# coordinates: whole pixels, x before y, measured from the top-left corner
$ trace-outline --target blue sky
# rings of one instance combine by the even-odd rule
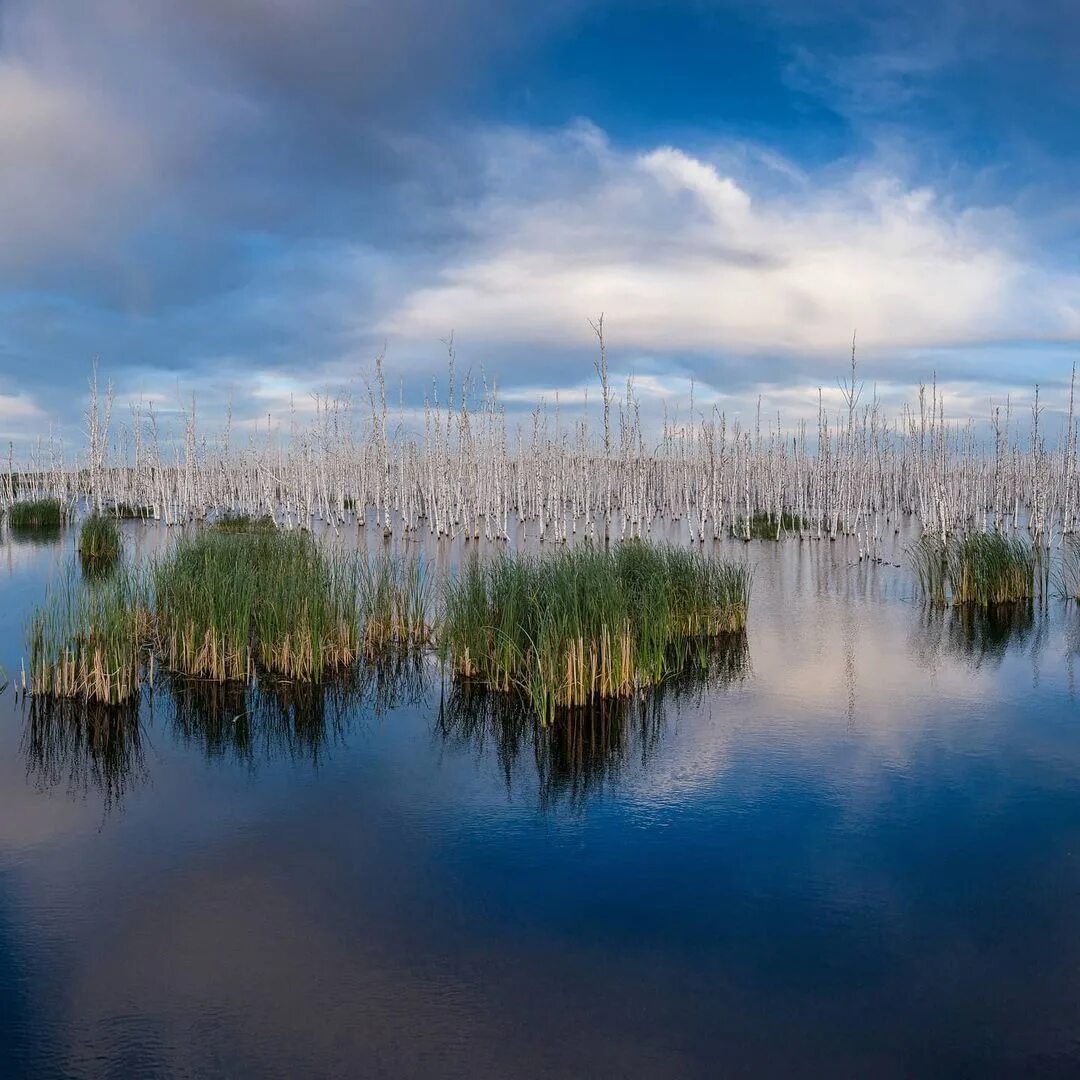
[[[193,390],[209,418],[233,395],[241,423],[309,403],[309,392],[356,387],[379,350],[413,402],[446,363],[442,339],[454,331],[460,364],[489,373],[519,408],[559,387],[569,402],[592,375],[590,318],[604,311],[613,365],[658,399],[696,380],[699,398],[738,412],[763,399],[793,417],[811,410],[818,385],[834,389],[856,325],[865,375],[893,405],[936,372],[956,413],[987,414],[989,403],[1042,382],[1061,403],[1080,335],[1078,251],[1080,155],[1080,11],[1070,0],[873,3],[852,0],[678,3],[496,0],[368,0],[0,0],[0,436],[24,440],[56,424],[75,434],[91,361],[115,382],[119,403],[149,397],[166,414]]]

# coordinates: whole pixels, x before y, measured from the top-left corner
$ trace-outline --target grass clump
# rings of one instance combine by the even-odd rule
[[[1008,537],[996,532],[973,533],[943,538],[935,535],[925,534],[911,549],[910,557],[922,591],[931,602],[941,605],[951,603],[957,606],[972,605],[985,608],[1002,604],[1028,602],[1034,599],[1040,556],[1034,545],[1020,537]]]
[[[40,696],[119,702],[136,693],[149,650],[169,673],[217,683],[250,683],[258,673],[283,682],[315,684],[330,674],[344,673],[360,655],[379,660],[392,646],[414,646],[430,642],[431,589],[419,563],[383,558],[364,563],[354,554],[323,549],[308,533],[261,530],[229,533],[211,529],[182,536],[174,548],[143,573],[131,569],[93,587],[97,575],[71,576],[35,616],[30,635],[32,693]]]
[[[806,526],[802,516],[786,511],[779,514],[768,512],[759,512],[752,515],[749,519],[743,518],[736,523],[734,530],[736,536],[743,539],[767,540],[778,541],[784,533],[800,533]]]
[[[251,679],[256,662],[269,672],[290,679],[320,679],[324,673],[351,663],[360,651],[356,613],[359,576],[355,559],[323,552],[309,535],[259,529],[251,532],[211,531],[181,539],[175,550],[152,569],[159,648],[166,666],[184,674],[221,681]]]
[[[54,498],[15,502],[9,509],[9,523],[13,529],[43,529],[58,530],[65,523],[66,513],[62,503]]]
[[[694,655],[694,646],[745,627],[750,585],[750,571],[677,547],[654,547],[634,541],[610,551],[584,547],[541,557],[498,557],[486,563],[473,558],[448,586],[441,646],[457,678],[474,679],[498,691],[521,691],[545,720],[558,708],[583,706],[600,699],[626,697],[675,673]]]
[[[357,559],[347,555],[322,551],[308,534],[300,533],[255,534],[263,553],[259,596],[254,609],[254,629],[258,658],[264,669],[292,680],[318,680],[325,673],[345,668],[357,658],[360,648],[357,608],[359,579]]]
[[[216,519],[210,528],[223,533],[262,533],[277,531],[277,524],[271,515],[255,515],[226,513]]]
[[[164,664],[176,672],[217,681],[246,680],[252,672],[252,628],[258,585],[255,552],[233,539],[208,533],[182,537],[174,550],[151,567],[156,619],[156,643]]]
[[[115,564],[119,558],[121,550],[120,532],[116,520],[108,516],[93,513],[83,521],[79,535],[79,554],[84,566],[92,569],[107,568]]]
[[[429,644],[432,634],[430,616],[432,601],[432,585],[419,559],[398,559],[387,555],[365,560],[360,563],[359,594],[363,653],[369,658],[382,655],[389,649],[396,647],[413,648]]]
[[[102,582],[88,581],[69,574],[51,589],[43,607],[35,613],[29,626],[30,688],[33,695],[61,699],[74,699],[111,706],[122,704],[138,697],[148,656],[150,620],[146,594],[142,581],[134,572],[119,573]]]

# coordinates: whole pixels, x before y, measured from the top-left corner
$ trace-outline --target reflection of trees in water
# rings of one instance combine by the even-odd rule
[[[138,700],[119,707],[46,698],[31,698],[28,703],[22,746],[28,773],[43,789],[65,785],[73,796],[86,796],[92,789],[101,793],[106,809],[121,805],[125,795],[147,776],[143,750],[143,733]]]
[[[913,650],[930,666],[943,657],[960,659],[976,670],[988,665],[996,667],[1010,650],[1018,652],[1027,645],[1036,654],[1045,641],[1046,620],[1037,614],[1033,604],[1017,603],[982,609],[972,605],[944,608],[929,606],[923,609]]]
[[[41,698],[29,698],[22,748],[29,774],[45,789],[65,784],[77,796],[100,791],[107,810],[120,805],[126,793],[149,775],[143,756],[143,711],[149,720],[165,718],[176,741],[199,748],[209,760],[237,761],[250,767],[282,757],[319,762],[332,747],[341,744],[350,726],[363,716],[379,716],[395,706],[420,703],[429,689],[425,669],[419,658],[400,656],[375,665],[358,665],[352,672],[317,685],[263,679],[259,685],[228,684],[164,675],[144,701],[117,707]]]
[[[342,698],[348,693],[347,686],[306,686],[268,681],[257,687],[172,676],[165,685],[172,705],[171,729],[178,742],[201,749],[208,760],[231,760],[251,765],[280,758],[308,758],[316,763],[327,749],[339,741],[343,733],[340,710],[327,703],[327,697]]]
[[[182,742],[201,746],[208,759],[234,759],[252,766],[280,758],[305,759],[317,764],[332,747],[342,744],[350,727],[360,715],[378,716],[395,707],[421,702],[427,690],[426,671],[420,658],[402,654],[374,664],[362,664],[317,684],[262,677],[257,685],[219,683],[176,676],[165,679],[167,693],[173,704],[172,729]]]
[[[13,526],[8,522],[6,534],[6,538],[11,544],[32,547],[47,547],[59,544],[63,536],[63,527],[59,525]]]
[[[661,742],[669,717],[688,705],[700,704],[708,695],[725,686],[743,680],[750,672],[747,638],[744,633],[728,637],[697,653],[681,672],[635,698],[599,700],[589,707],[561,710],[552,724],[543,725],[522,697],[464,683],[454,683],[440,705],[436,731],[447,744],[472,750],[479,758],[493,752],[502,772],[509,792],[517,779],[535,770],[541,806],[547,808],[564,800],[579,807],[590,795],[616,783],[633,761],[645,768]]]
[[[1071,699],[1075,700],[1077,693],[1077,680],[1076,661],[1080,654],[1080,604],[1071,602],[1068,606],[1068,613],[1066,627],[1066,639],[1065,660],[1068,690]]]
[[[116,708],[40,698],[30,698],[23,744],[28,771],[45,788],[65,784],[76,795],[99,790],[107,809],[120,806],[126,794],[149,775],[144,759],[144,722],[160,721],[177,741],[200,750],[208,760],[240,763],[249,767],[282,758],[319,763],[364,717],[379,716],[399,706],[426,704],[433,688],[430,668],[420,657],[400,655],[377,664],[360,664],[348,673],[315,685],[264,678],[250,686],[163,675],[142,702]],[[682,672],[637,698],[603,701],[590,708],[563,712],[556,722],[544,728],[523,700],[512,694],[489,693],[478,687],[455,683],[438,710],[438,731],[448,743],[466,745],[482,756],[493,750],[510,784],[516,771],[536,772],[543,806],[565,800],[579,805],[591,792],[616,781],[633,760],[647,766],[661,739],[669,716],[685,705],[700,702],[717,688],[745,678],[749,670],[746,635],[740,633],[692,654]]]

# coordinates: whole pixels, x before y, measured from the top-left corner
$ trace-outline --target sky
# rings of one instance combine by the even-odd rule
[[[577,401],[592,378],[595,341],[588,321],[603,313],[613,376],[633,374],[648,403],[685,400],[692,379],[697,402],[739,414],[756,407],[812,418],[819,386],[834,400],[857,331],[862,376],[888,406],[912,400],[918,383],[938,379],[953,414],[984,416],[1008,395],[1026,403],[1039,382],[1052,406],[1065,406],[1072,363],[1080,354],[1080,46],[1080,8],[1071,0],[818,0],[622,0],[0,0],[0,438],[23,444],[52,428],[77,439],[92,363],[115,385],[117,406],[148,399],[167,417],[193,394],[211,424],[231,398],[238,425],[312,408],[311,393],[356,393],[380,352],[395,389],[414,405],[444,373],[451,332],[459,366],[496,383],[510,408],[528,410],[538,399]]]

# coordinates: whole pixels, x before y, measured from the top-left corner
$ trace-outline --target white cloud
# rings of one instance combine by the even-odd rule
[[[25,440],[26,438],[45,434],[43,428],[46,415],[35,399],[29,393],[0,393],[0,438]]]
[[[854,164],[848,171],[776,186],[776,165],[736,178],[710,160],[667,145],[641,153],[622,153],[585,125],[547,137],[509,133],[480,144],[495,160],[492,189],[464,214],[472,237],[432,284],[415,289],[386,320],[385,331],[399,337],[438,337],[451,325],[471,340],[580,345],[585,318],[603,310],[620,347],[656,350],[727,350],[835,355],[857,326],[861,344],[871,352],[1025,338],[1069,338],[1080,330],[1076,305],[1077,279],[1043,266],[1026,252],[1018,223],[1008,208],[955,207],[931,187],[910,185],[881,162]],[[716,160],[739,161],[732,148],[720,148]]]

